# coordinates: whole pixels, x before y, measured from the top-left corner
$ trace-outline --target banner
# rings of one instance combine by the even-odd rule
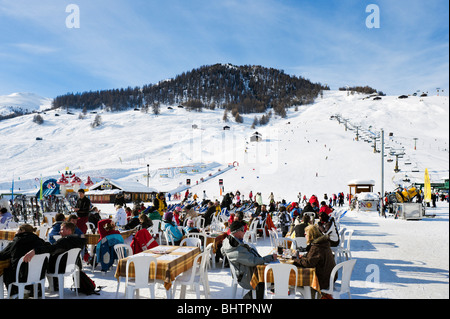
[[[424,201],[430,203],[431,201],[431,186],[430,179],[427,167],[425,170],[424,185]]]

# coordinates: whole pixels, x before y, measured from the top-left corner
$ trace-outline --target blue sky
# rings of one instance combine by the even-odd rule
[[[70,92],[78,92],[152,84],[198,67],[217,63],[248,64],[282,69],[287,73],[329,85],[332,90],[347,85],[367,85],[391,95],[414,93],[417,89],[433,94],[439,86],[448,96],[449,80],[449,4],[447,0],[379,1],[345,0],[340,1],[308,0],[80,0],[0,0],[0,95],[22,92],[31,92],[47,97],[53,97]],[[79,6],[80,28],[67,28],[66,19],[71,13],[65,10],[70,3]],[[366,6],[374,3],[379,7],[380,28],[366,27],[366,19],[372,12],[366,12]]]

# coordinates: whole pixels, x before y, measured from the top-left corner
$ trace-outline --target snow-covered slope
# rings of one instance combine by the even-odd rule
[[[432,181],[439,182],[449,173],[449,136],[448,97],[410,97],[404,100],[390,95],[377,100],[358,94],[347,96],[346,92],[330,91],[311,105],[290,109],[287,118],[272,116],[268,125],[251,129],[255,114],[244,115],[244,124],[222,122],[223,110],[205,110],[201,112],[189,112],[182,108],[162,106],[160,115],[146,114],[139,111],[87,113],[84,119],[79,119],[80,110],[54,110],[42,115],[45,122],[41,125],[34,124],[30,115],[0,122],[1,146],[0,189],[9,189],[13,178],[21,189],[36,188],[36,177],[55,177],[67,166],[83,179],[89,175],[95,182],[105,177],[137,181],[146,184],[147,163],[151,171],[150,185],[163,191],[171,191],[190,178],[194,185],[193,190],[200,194],[205,190],[213,196],[219,196],[218,177],[224,180],[225,191],[260,192],[266,197],[273,191],[277,199],[295,197],[298,193],[323,195],[348,190],[347,182],[354,179],[370,179],[376,182],[375,191],[380,191],[381,177],[381,155],[373,151],[372,141],[365,137],[373,133],[377,134],[384,128],[387,160],[390,149],[404,150],[405,156],[399,160],[400,172],[394,174],[395,156],[393,162],[385,162],[385,190],[390,190],[407,175],[412,181],[422,182],[425,168],[430,171]],[[235,168],[203,183],[199,181],[232,163],[236,164]],[[172,172],[182,166],[189,166],[183,174],[176,174],[163,179],[164,169],[171,168]],[[90,126],[96,115],[101,115],[102,125],[94,129]],[[262,134],[262,142],[250,142],[250,137],[256,131]],[[348,130],[335,119],[334,114],[348,121]],[[359,142],[355,140],[358,125]],[[225,125],[231,126],[230,130],[222,130]]]
[[[42,97],[33,93],[12,93],[14,94],[0,96],[0,115],[7,115],[11,113],[16,112],[30,113],[34,111],[40,111],[45,110],[51,108],[52,99],[48,98]]]

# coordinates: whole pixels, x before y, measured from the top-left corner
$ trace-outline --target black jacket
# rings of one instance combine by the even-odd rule
[[[86,239],[81,237],[77,235],[70,235],[65,237],[61,238],[52,245],[42,246],[35,248],[35,253],[38,254],[46,253],[50,253],[49,272],[55,272],[55,267],[56,261],[58,256],[73,248],[78,248],[83,249],[86,243]],[[60,267],[57,273],[63,273],[66,265],[65,260],[61,260]]]
[[[11,266],[5,270],[4,275],[4,279],[5,285],[15,281],[16,271],[17,266],[20,259],[22,257],[31,250],[36,249],[41,246],[50,245],[50,244],[45,242],[45,241],[35,234],[30,232],[25,232],[16,234],[12,242],[9,243],[0,253],[0,260],[6,260],[11,259]],[[28,269],[27,264],[22,264],[26,267],[21,267],[19,278],[26,278],[27,271]]]
[[[75,207],[80,209],[77,212],[78,217],[88,217],[89,215],[89,214],[91,203],[88,197],[84,196],[86,197],[80,198],[78,199]]]

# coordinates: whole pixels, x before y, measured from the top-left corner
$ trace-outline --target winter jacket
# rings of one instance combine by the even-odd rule
[[[11,259],[11,264],[9,268],[5,269],[4,274],[4,281],[6,285],[16,280],[16,271],[18,263],[21,257],[22,257],[31,250],[41,246],[49,245],[50,244],[45,242],[45,241],[35,234],[30,232],[17,233],[14,238],[0,253],[0,260],[6,260]],[[27,267],[22,266],[20,271],[19,278],[26,278],[27,272]]]
[[[339,243],[340,240],[336,224],[334,218],[329,218],[327,223],[319,223],[318,226],[319,229],[323,234],[328,236],[330,243],[332,247],[336,247]]]
[[[328,289],[329,287],[330,276],[333,269],[336,264],[334,258],[327,236],[321,236],[315,240],[308,246],[308,250],[307,254],[298,259],[294,263],[295,265],[306,268],[316,268],[316,274],[318,278],[319,284],[321,289]]]
[[[96,254],[97,260],[101,265],[102,271],[108,271],[113,264],[115,259],[117,259],[117,256],[113,247],[117,244],[123,244],[125,239],[119,234],[113,234],[105,237],[101,239],[98,243],[96,247]]]
[[[151,235],[147,229],[140,229],[135,235],[131,244],[132,249],[134,254],[140,253],[140,252],[148,250],[157,246],[158,246],[158,244],[154,238]]]
[[[164,220],[161,228],[164,232],[166,229],[170,230],[171,235],[172,234],[174,242],[177,243],[178,241],[178,243],[182,240],[183,234],[181,230],[172,222],[170,221]]]
[[[123,208],[119,208],[116,213],[114,220],[115,220],[116,225],[121,226],[125,226],[127,223],[127,218],[125,210]]]
[[[236,274],[239,285],[245,289],[253,289],[250,283],[255,267],[274,260],[272,255],[261,257],[257,251],[238,239],[231,235],[229,235],[223,242],[221,251],[224,256],[226,255],[229,261],[236,268]]]
[[[76,248],[84,249],[86,243],[86,239],[77,235],[68,235],[70,236],[63,237],[58,240],[52,245],[40,246],[35,249],[35,253],[38,254],[46,253],[50,253],[49,268],[49,272],[55,272],[55,266],[58,256],[66,252],[71,249]],[[60,268],[58,269],[58,273],[64,273],[65,269],[65,262],[63,259],[60,264]],[[77,260],[80,262],[77,264],[81,265],[81,260]]]
[[[52,228],[48,234],[48,241],[52,244],[53,244],[57,241],[54,238],[55,235],[58,236],[60,235],[60,230],[62,222],[62,221],[58,222],[55,222],[57,223],[53,224]]]
[[[85,196],[86,197],[80,198],[78,199],[75,207],[80,209],[77,212],[78,217],[88,217],[89,215],[91,203],[89,198]]]

